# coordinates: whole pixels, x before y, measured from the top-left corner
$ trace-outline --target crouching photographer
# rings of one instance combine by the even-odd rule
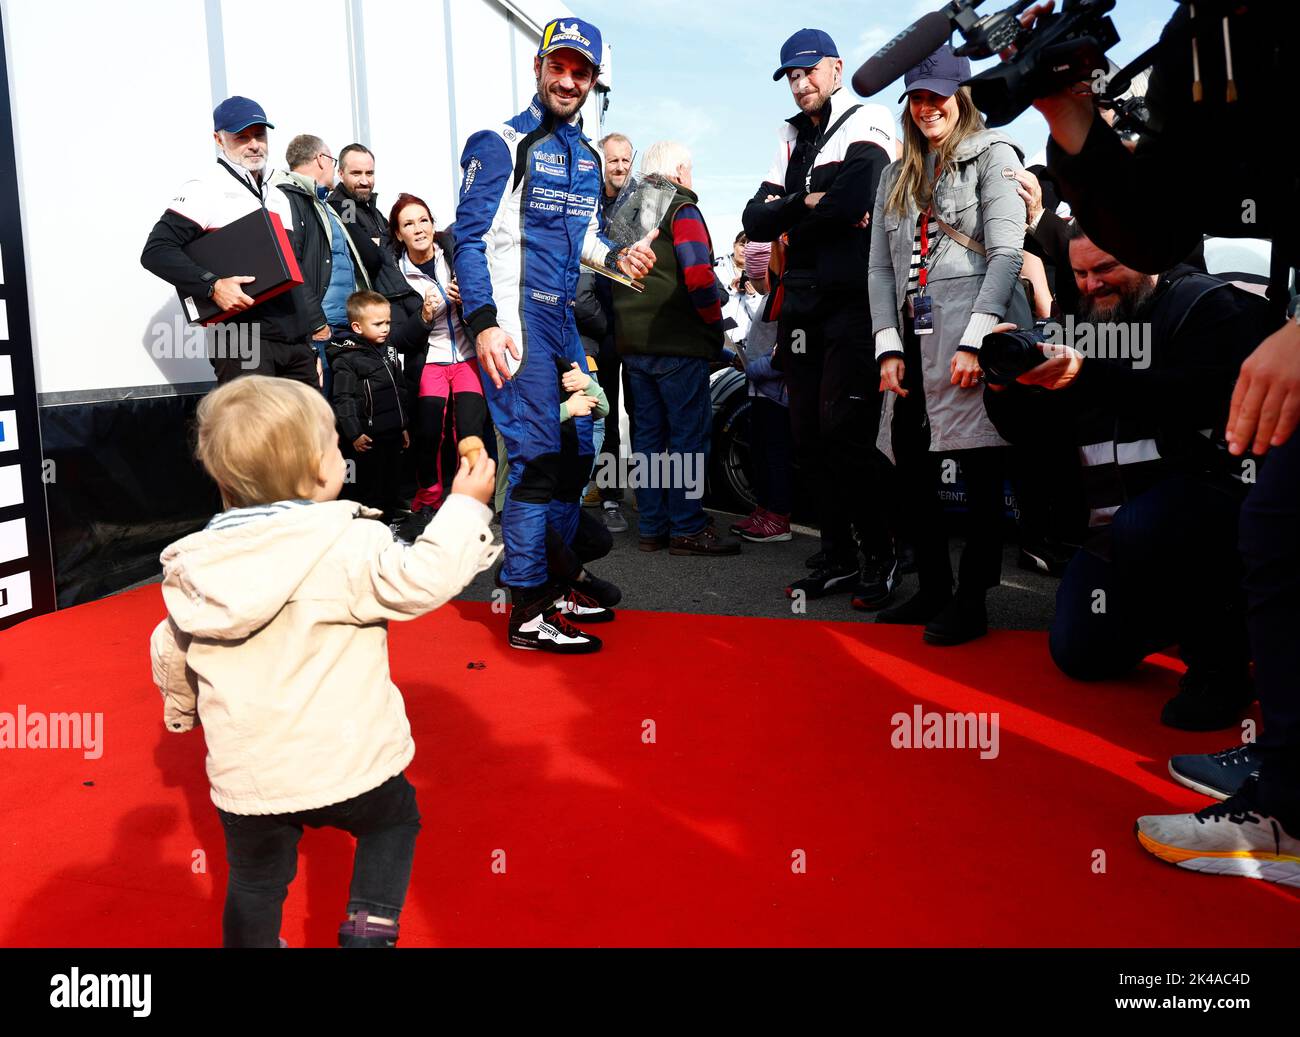
[[[1050,126],[1049,165],[1080,222],[1121,259],[1142,269],[1157,270],[1203,232],[1230,237],[1268,237],[1274,242],[1272,326],[1241,369],[1227,426],[1230,452],[1269,456],[1242,511],[1240,537],[1256,683],[1265,727],[1259,744],[1240,744],[1214,755],[1175,757],[1170,770],[1179,781],[1224,801],[1195,814],[1149,816],[1138,819],[1138,837],[1147,851],[1181,867],[1290,883],[1300,881],[1300,704],[1295,675],[1300,667],[1300,443],[1294,434],[1300,415],[1300,325],[1282,316],[1295,266],[1300,263],[1300,168],[1276,152],[1279,99],[1292,97],[1300,42],[1300,6],[1235,0],[1182,2],[1163,31],[1146,97],[1153,125],[1160,131],[1130,153],[1096,116],[1089,98],[1068,90],[1035,101]],[[1213,142],[1240,142],[1216,154],[1209,177],[1188,175],[1202,164]],[[1147,191],[1160,190],[1162,206],[1147,205]],[[1032,21],[1040,6],[1024,14]]]
[[[990,335],[980,353],[989,386],[984,402],[995,427],[1010,442],[1066,440],[1076,447],[1087,505],[1087,536],[1062,578],[1050,640],[1053,659],[1065,674],[1084,681],[1115,679],[1134,669],[1147,655],[1176,644],[1188,668],[1177,695],[1164,706],[1162,722],[1183,730],[1214,730],[1235,725],[1254,698],[1237,541],[1238,518],[1254,469],[1229,456],[1222,439],[1237,368],[1269,327],[1265,300],[1185,265],[1159,275],[1142,275],[1103,251],[1076,225],[1071,231],[1070,261],[1080,296],[1079,320],[1070,320],[1062,343],[1059,325],[1049,327],[1051,340],[1038,349],[1022,333]],[[1041,472],[1041,479],[1068,479],[1073,472]]]

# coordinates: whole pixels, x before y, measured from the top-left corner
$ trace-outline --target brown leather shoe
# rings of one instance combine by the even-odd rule
[[[741,550],[740,542],[734,539],[719,537],[714,527],[709,525],[696,535],[672,538],[669,549],[670,555],[723,556],[738,555]]]
[[[642,552],[656,552],[664,549],[670,547],[670,539],[668,535],[663,535],[654,537],[641,537],[639,543],[639,550]]]

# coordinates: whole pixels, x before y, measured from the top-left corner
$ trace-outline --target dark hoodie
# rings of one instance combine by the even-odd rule
[[[390,345],[376,346],[353,334],[337,336],[326,351],[333,374],[332,402],[341,436],[348,445],[364,434],[374,439],[398,434],[409,426],[409,399],[404,387],[400,356]]]

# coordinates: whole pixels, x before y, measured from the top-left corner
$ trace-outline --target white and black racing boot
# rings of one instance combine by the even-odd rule
[[[600,650],[602,646],[600,639],[585,633],[572,623],[556,604],[557,590],[552,583],[539,588],[512,588],[513,603],[509,624],[509,642],[511,647],[522,650],[541,651],[557,654],[589,654]]]

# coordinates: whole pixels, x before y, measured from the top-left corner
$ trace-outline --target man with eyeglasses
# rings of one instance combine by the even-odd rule
[[[800,29],[785,42],[773,81],[785,79],[800,111],[780,127],[776,162],[743,213],[743,227],[751,242],[782,242],[785,269],[768,318],[779,322],[776,362],[787,378],[792,433],[803,479],[815,498],[823,548],[806,563],[812,572],[790,582],[785,592],[795,600],[851,591],[854,608],[875,611],[892,598],[897,568],[879,486],[881,472],[874,447],[880,412],[867,294],[871,210],[881,174],[895,158],[894,118],[881,104],[855,104],[842,89],[843,65],[831,36],[818,29]]]
[[[325,349],[335,334],[350,331],[346,300],[356,291],[372,290],[371,272],[379,270],[380,249],[362,232],[352,232],[326,201],[334,184],[337,161],[321,138],[304,133],[291,140],[285,153],[289,172],[275,172],[271,181],[289,199],[293,220],[288,229],[302,270],[313,328],[312,341],[321,365],[323,390],[328,397],[332,381],[326,359]]]
[[[183,250],[206,233],[226,226],[262,207],[278,215],[287,229],[293,221],[289,201],[281,191],[273,190],[267,166],[268,130],[274,128],[259,103],[238,95],[223,100],[213,111],[213,138],[219,153],[207,174],[184,184],[150,234],[141,256],[142,266],[176,288],[184,299],[212,299],[223,311],[236,314],[217,327],[209,342],[209,355],[218,383],[223,384],[246,374],[286,377],[319,386],[316,355],[308,343],[313,327],[301,288],[255,304],[253,278],[244,274],[220,277],[193,261]],[[239,344],[226,356],[224,345]]]

